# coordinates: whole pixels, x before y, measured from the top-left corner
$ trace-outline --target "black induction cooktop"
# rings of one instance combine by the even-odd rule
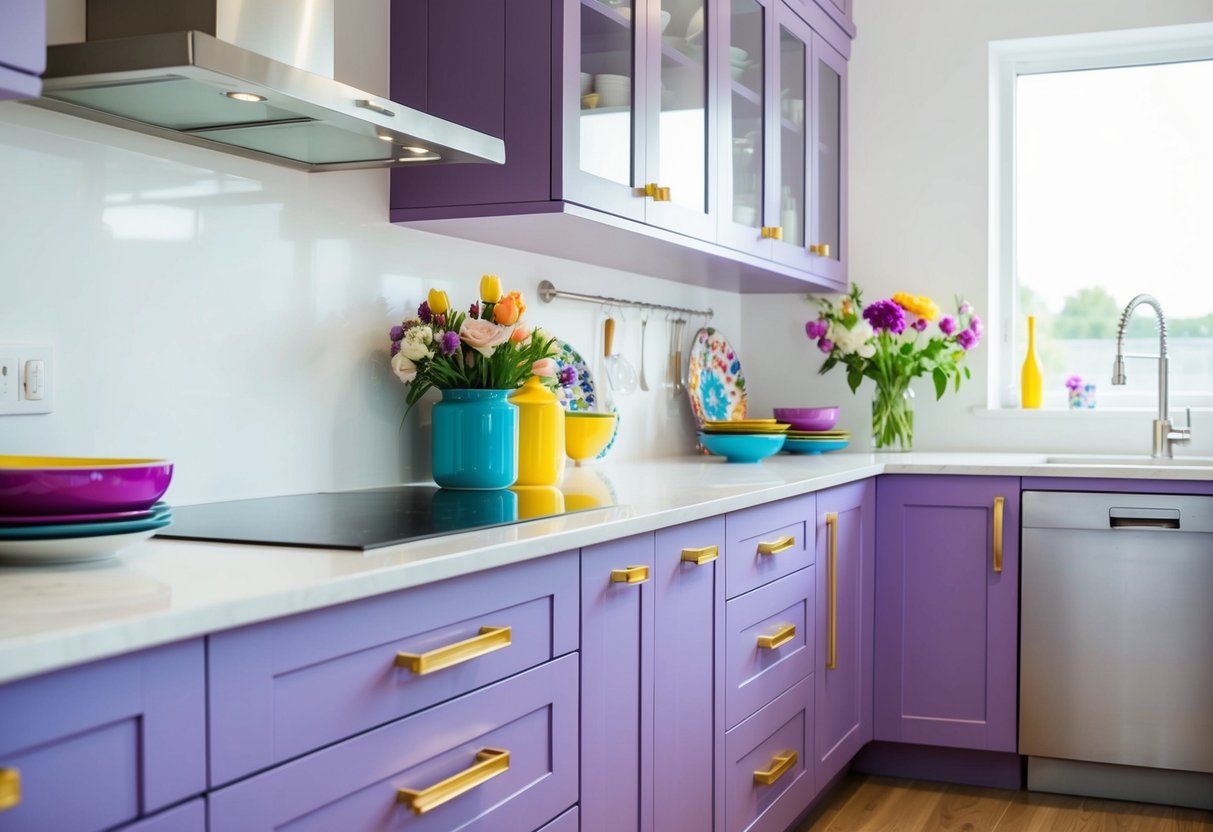
[[[173,524],[157,533],[158,537],[306,547],[366,550],[452,533],[501,526],[574,512],[563,510],[563,498],[556,489],[469,491],[443,489],[422,484],[373,489],[292,495],[173,507]]]

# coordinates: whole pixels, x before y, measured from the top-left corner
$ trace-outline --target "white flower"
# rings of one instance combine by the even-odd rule
[[[865,320],[859,320],[851,330],[836,322],[832,323],[827,336],[843,354],[857,354],[862,358],[871,358],[875,352],[875,345],[869,342],[874,336],[874,332],[870,324]]]
[[[406,337],[401,343],[401,348],[398,356],[406,356],[410,361],[415,362],[424,358],[431,357],[430,351],[426,344],[420,339],[410,339]]]
[[[391,359],[391,368],[402,382],[407,383],[413,381],[417,374],[417,368],[415,362],[404,355],[403,350]]]

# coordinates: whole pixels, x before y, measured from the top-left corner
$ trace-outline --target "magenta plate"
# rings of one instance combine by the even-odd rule
[[[115,512],[146,512],[166,492],[172,477],[173,465],[165,460],[132,461],[128,464],[106,464],[101,460],[91,467],[85,459],[76,464],[57,463],[48,458],[45,466],[36,464],[22,465],[15,461],[36,458],[0,457],[0,515],[7,518],[36,516],[45,521],[47,516],[111,514]]]
[[[64,515],[0,515],[0,526],[13,526],[37,524],[45,525],[118,520],[139,520],[149,518],[156,514],[152,509],[94,513]]]

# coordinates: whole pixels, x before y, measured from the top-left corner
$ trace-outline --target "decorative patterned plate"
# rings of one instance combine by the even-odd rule
[[[578,351],[562,339],[556,339],[556,346],[560,349],[555,359],[562,365],[572,366],[578,374],[578,384],[570,388],[556,388],[559,403],[566,411],[577,412],[597,412],[599,408],[599,400],[596,385],[587,363]],[[617,407],[613,403],[607,412],[616,413],[615,429],[610,440],[596,458],[601,459],[611,450],[618,434],[619,419]]]
[[[696,333],[690,352],[687,389],[698,426],[708,421],[742,420],[745,416],[747,403],[745,379],[735,352],[723,335],[714,329],[705,326]]]

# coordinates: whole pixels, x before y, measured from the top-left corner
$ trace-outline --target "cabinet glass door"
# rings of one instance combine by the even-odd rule
[[[846,63],[842,56],[820,37],[815,35],[813,50],[813,69],[812,88],[814,93],[813,140],[813,184],[814,200],[811,238],[808,242],[812,272],[837,283],[840,287],[846,284],[846,207],[843,176],[846,169],[846,146],[845,141]]]
[[[710,200],[708,170],[714,168],[708,152],[715,144],[709,141],[713,91],[709,89],[708,65],[714,60],[709,28],[713,17],[707,0],[651,0],[647,71],[650,108],[646,184],[651,183],[659,190],[646,206],[647,222],[709,240],[714,238],[714,219],[708,215]]]
[[[645,200],[636,197],[636,172],[644,170],[644,145],[637,141],[642,132],[644,87],[637,77],[637,33],[645,6],[643,0],[566,0],[564,93],[565,129],[564,197],[587,206],[636,219],[643,219]]]
[[[767,91],[771,78],[767,63],[767,47],[771,21],[769,7],[760,0],[729,0],[727,55],[720,55],[721,77],[726,85],[728,105],[722,166],[721,242],[736,249],[769,256],[770,240],[762,235],[767,187],[766,179],[768,143],[766,111]]]
[[[809,179],[811,159],[809,152],[809,125],[806,116],[810,102],[809,72],[812,32],[795,14],[780,14],[778,30],[778,111],[774,117],[778,133],[778,191],[768,196],[768,215],[780,230],[773,247],[773,258],[780,262],[807,269],[809,260],[805,245],[809,211]]]

